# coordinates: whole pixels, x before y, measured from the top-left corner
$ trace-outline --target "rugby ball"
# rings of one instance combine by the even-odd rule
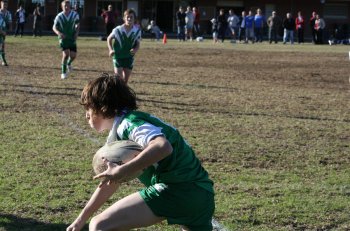
[[[103,172],[107,169],[107,165],[104,162],[102,158],[106,158],[108,161],[118,164],[116,165],[121,165],[126,163],[131,160],[135,157],[143,150],[140,145],[132,141],[128,140],[124,141],[116,141],[106,144],[97,151],[93,158],[92,164],[95,174],[99,174]],[[127,181],[137,177],[137,176],[141,175],[142,171],[133,176],[129,176],[123,181]]]

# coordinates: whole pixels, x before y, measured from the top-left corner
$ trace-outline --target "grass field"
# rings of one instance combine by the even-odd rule
[[[258,44],[212,44],[211,41],[186,43],[169,40],[166,45],[144,40],[137,55],[130,85],[138,94],[140,109],[154,114],[177,127],[193,147],[215,183],[216,199],[215,218],[229,230],[350,230],[350,121],[349,46],[282,45]],[[0,67],[0,231],[30,230],[41,231],[64,230],[73,221],[85,204],[98,183],[92,180],[93,174],[91,164],[93,154],[104,142],[107,134],[98,134],[90,129],[84,118],[84,111],[78,102],[83,85],[103,72],[112,72],[112,64],[107,55],[106,43],[90,37],[80,38],[78,42],[78,57],[74,65],[75,69],[68,79],[60,80],[60,51],[55,37],[32,38],[28,37],[18,38],[8,37],[6,41],[9,67]],[[125,184],[113,197],[108,204],[142,187],[136,180]],[[167,226],[166,223],[139,230],[179,230],[178,226]]]

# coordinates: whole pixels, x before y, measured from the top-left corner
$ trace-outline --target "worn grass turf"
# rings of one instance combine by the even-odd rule
[[[215,218],[230,230],[349,230],[350,192],[350,129],[349,98],[350,94],[348,46],[281,45],[257,44],[213,44],[209,41],[181,43],[170,39],[166,45],[143,39],[140,51],[136,57],[130,85],[138,94],[140,109],[151,113],[176,126],[193,147],[215,183],[216,197],[216,207]],[[98,134],[90,129],[84,118],[84,111],[78,102],[83,85],[103,72],[112,72],[112,64],[107,55],[106,43],[94,38],[80,38],[78,42],[78,54],[73,73],[64,81],[60,79],[60,51],[55,37],[32,38],[28,37],[18,38],[8,37],[6,43],[8,67],[0,67],[0,230],[36,230],[41,231],[64,230],[74,220],[89,198],[98,183],[92,180],[93,174],[91,164],[92,156],[104,141],[107,134]],[[142,187],[136,180],[124,185],[104,207]],[[143,230],[178,230],[178,226],[168,226],[164,223]]]

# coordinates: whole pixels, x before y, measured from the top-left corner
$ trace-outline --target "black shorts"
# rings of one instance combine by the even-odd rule
[[[77,51],[77,46],[75,43],[74,45],[66,46],[60,45],[60,46],[62,50],[62,51],[69,50],[76,53]]]

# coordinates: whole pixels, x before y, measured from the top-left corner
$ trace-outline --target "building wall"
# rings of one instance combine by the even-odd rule
[[[333,16],[328,17],[324,17],[327,25],[327,30],[333,31],[335,24],[350,24],[350,0],[325,0],[325,3],[321,3],[322,0],[308,0],[306,5],[305,0],[290,0],[286,1],[274,0],[263,0],[259,1],[253,0],[198,0],[194,1],[174,0],[138,0],[138,17],[140,21],[145,18],[152,20],[154,16],[159,21],[161,21],[160,16],[164,15],[160,6],[168,3],[172,4],[173,11],[168,13],[172,22],[172,27],[168,30],[176,31],[175,18],[175,14],[180,4],[186,6],[186,5],[197,6],[201,13],[201,28],[204,33],[209,35],[211,26],[210,19],[216,16],[219,9],[223,8],[228,11],[230,8],[234,9],[237,15],[240,15],[242,10],[248,10],[252,9],[254,13],[258,7],[262,10],[267,18],[270,14],[274,9],[280,17],[284,18],[287,12],[291,12],[295,16],[300,9],[306,20],[306,37],[310,36],[311,31],[308,25],[308,21],[313,11],[318,12],[323,17],[324,11],[328,14],[334,10]],[[98,0],[85,0],[84,11],[83,17],[81,19],[81,32],[88,32],[99,33],[103,34],[104,30],[104,23],[101,17],[97,16],[97,4]],[[54,17],[61,11],[60,6],[61,0],[45,0],[45,13],[43,19],[43,29],[47,31],[51,31]],[[9,9],[12,13],[14,18],[19,0],[9,1]],[[27,32],[32,31],[32,12],[27,12],[29,15],[25,28]],[[128,0],[121,0],[122,4],[122,11],[124,11],[128,5]],[[338,17],[336,14],[340,9],[345,17]],[[143,6],[152,7],[152,9],[143,9]],[[13,27],[15,29],[15,18]]]

